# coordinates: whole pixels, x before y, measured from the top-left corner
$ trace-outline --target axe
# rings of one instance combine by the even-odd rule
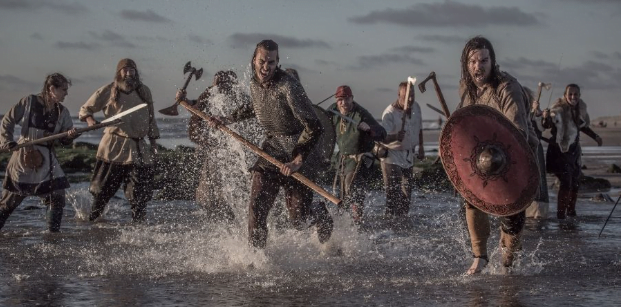
[[[411,102],[409,101],[410,95],[410,93],[416,93],[412,91],[411,92],[411,87],[415,84],[416,80],[416,78],[408,77],[407,79],[407,83],[404,106],[402,122],[401,129],[400,131],[404,131],[405,127],[405,122],[408,111],[411,107],[411,105],[414,101],[414,97],[412,97],[412,101]]]
[[[270,155],[262,149],[244,138],[229,128],[223,125],[217,125],[216,128],[232,137],[241,143],[249,149],[272,164],[279,168],[280,168],[285,164]],[[300,173],[296,172],[291,175],[291,176],[306,186],[313,190],[333,203],[337,205],[341,204],[342,200],[333,195]],[[213,122],[214,119],[192,106],[184,100],[175,102],[174,108],[180,105],[187,109],[191,113],[199,117],[208,122]]]
[[[449,118],[450,114],[450,112],[437,81],[436,75],[434,71],[432,71],[427,78],[422,81],[418,86],[421,93],[424,93],[426,90],[425,85],[427,81],[432,80],[438,98],[443,110],[444,114],[446,118]]]
[[[539,102],[542,92],[542,89],[550,90],[551,88],[551,83],[547,83],[539,82],[538,84],[538,88],[536,100],[537,101]]]
[[[184,75],[189,72],[189,74],[182,88],[184,92],[189,84],[189,83],[193,76],[195,76],[195,80],[199,80],[203,74],[203,70],[202,68],[198,70],[194,67],[191,66],[191,61],[188,61],[185,65],[183,71]],[[172,106],[159,110],[161,114],[172,116],[178,116],[178,109],[179,101],[177,101]]]

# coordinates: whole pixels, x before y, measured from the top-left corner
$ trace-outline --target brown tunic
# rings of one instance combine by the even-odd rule
[[[143,108],[123,117],[123,123],[105,128],[104,133],[97,152],[97,158],[109,163],[126,164],[142,163],[147,164],[153,164],[152,152],[143,138],[155,139],[159,138],[159,131],[154,116],[152,96],[150,90],[145,84],[140,87],[141,95],[135,90],[128,94],[119,91],[118,101],[114,102],[111,98],[114,82],[97,90],[80,109],[79,115],[80,121],[102,110],[104,117],[108,118],[142,103],[147,103],[149,107]],[[144,100],[139,96],[143,96]]]

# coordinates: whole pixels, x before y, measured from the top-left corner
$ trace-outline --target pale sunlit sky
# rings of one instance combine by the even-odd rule
[[[553,99],[561,95],[565,84],[578,82],[592,117],[620,114],[621,80],[621,1],[607,0],[441,1],[297,1],[170,1],[156,0],[146,1],[0,0],[0,113],[4,113],[23,96],[39,92],[46,74],[59,71],[74,81],[65,102],[73,116],[97,88],[112,81],[117,61],[128,56],[136,61],[144,83],[151,88],[157,110],[172,105],[176,88],[184,84],[183,65],[188,61],[198,68],[204,68],[203,79],[190,83],[189,98],[195,98],[211,82],[214,72],[231,68],[241,76],[247,73],[254,46],[261,40],[271,38],[280,44],[280,65],[298,69],[303,84],[312,101],[318,102],[334,93],[337,86],[347,84],[351,86],[356,100],[378,118],[385,107],[396,99],[398,83],[410,76],[421,80],[434,70],[449,106],[454,109],[458,102],[457,86],[460,74],[460,54],[466,41],[476,35],[484,35],[494,44],[501,69],[515,76],[525,86],[536,88],[537,81],[553,82]],[[426,94],[416,93],[416,100],[421,104],[424,119],[436,119],[438,114],[426,107],[426,103],[439,106],[430,82]],[[548,106],[551,92],[543,92],[542,107]]]

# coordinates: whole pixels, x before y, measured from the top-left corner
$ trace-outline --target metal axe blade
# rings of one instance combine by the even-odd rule
[[[191,61],[188,61],[185,65],[183,69],[183,73],[184,75],[189,72],[190,72],[192,68],[191,63]]]
[[[203,68],[200,69],[194,72],[195,80],[199,80],[201,77],[203,73]]]

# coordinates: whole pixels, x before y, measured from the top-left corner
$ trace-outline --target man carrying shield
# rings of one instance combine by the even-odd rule
[[[500,216],[501,230],[500,239],[503,267],[511,267],[517,250],[521,249],[520,236],[525,220],[524,210],[537,192],[538,180],[536,161],[533,152],[539,142],[528,117],[526,97],[522,88],[516,79],[507,73],[499,70],[492,44],[485,38],[478,36],[469,40],[464,47],[461,58],[462,77],[460,84],[461,107],[465,110],[470,106],[488,106],[475,109],[490,113],[494,120],[488,121],[472,116],[465,120],[474,133],[488,133],[488,140],[476,135],[467,135],[463,137],[464,141],[471,142],[473,138],[478,144],[473,146],[471,159],[464,159],[452,153],[457,158],[447,157],[441,148],[442,159],[448,174],[456,188],[466,200],[466,219],[470,236],[474,261],[467,272],[468,275],[479,273],[488,264],[487,241],[490,235],[490,225],[488,213]],[[460,180],[451,179],[451,173],[460,171],[458,164],[465,160],[473,165],[472,174],[460,174]],[[458,109],[451,117],[444,128],[440,147],[451,145],[456,148],[455,143],[449,144],[443,143],[445,134],[450,134],[453,126],[450,119],[461,116]],[[517,209],[500,208],[496,213],[491,201],[496,196],[503,200],[498,204],[511,206],[515,205]],[[500,128],[510,131],[516,131],[517,137],[509,133],[503,134]],[[505,121],[513,124],[506,125],[495,127],[496,123]],[[452,139],[460,138],[453,130]],[[516,143],[502,144],[510,139]],[[456,164],[457,168],[451,168],[450,162]],[[487,148],[483,151],[478,153],[477,148]],[[493,170],[486,173],[486,166]],[[483,122],[486,127],[477,127]],[[517,195],[514,201],[511,195]],[[518,193],[513,192],[519,187]]]

